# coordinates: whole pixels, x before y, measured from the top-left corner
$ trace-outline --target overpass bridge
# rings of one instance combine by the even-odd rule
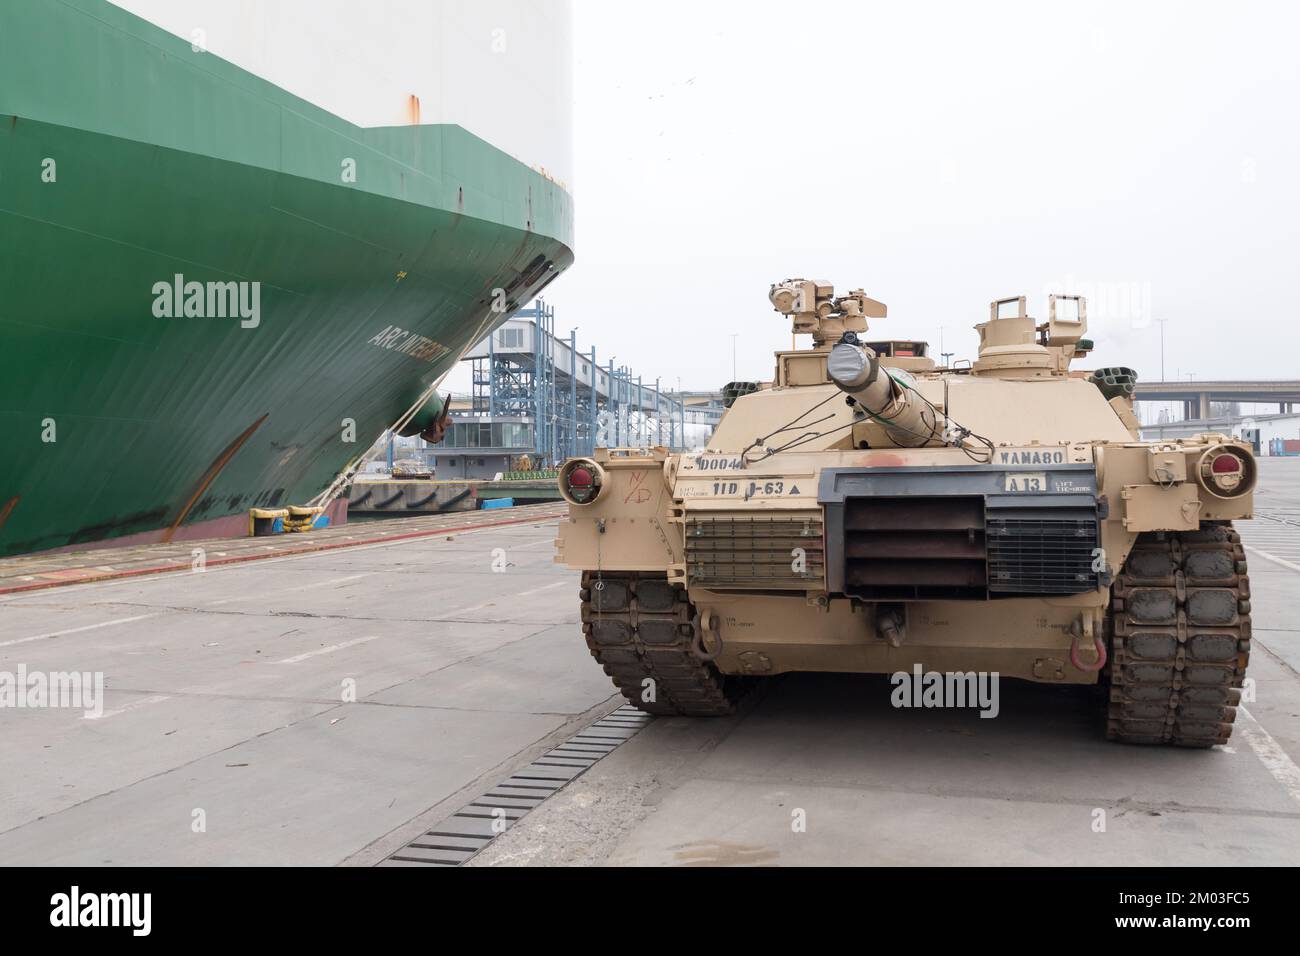
[[[1300,401],[1300,380],[1226,380],[1210,381],[1140,382],[1136,385],[1134,401],[1167,402],[1182,402],[1185,420],[1205,420],[1211,417],[1211,402],[1230,402],[1264,404],[1277,404],[1279,414],[1289,414]]]

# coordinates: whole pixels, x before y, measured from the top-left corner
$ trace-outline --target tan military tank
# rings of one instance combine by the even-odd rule
[[[1249,586],[1243,549],[1231,521],[1251,517],[1257,468],[1248,445],[1218,433],[1158,443],[1140,441],[1131,402],[1134,377],[1128,369],[1070,370],[1089,351],[1085,300],[1052,295],[1043,323],[1028,316],[1024,297],[996,302],[979,330],[979,357],[966,367],[937,368],[924,342],[867,338],[867,319],[884,319],[887,308],[858,290],[838,297],[825,281],[790,280],[771,287],[770,300],[813,348],[778,353],[771,383],[731,383],[728,409],[704,451],[672,455],[665,449],[607,449],[564,463],[559,480],[570,514],[560,525],[557,560],[582,572],[582,622],[590,651],[630,701],[651,714],[726,715],[756,679],[793,671],[992,674],[1031,681],[1106,686],[1108,736],[1115,740],[1206,747],[1229,739],[1250,650]]]

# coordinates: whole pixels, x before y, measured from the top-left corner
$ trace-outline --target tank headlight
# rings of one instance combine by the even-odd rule
[[[1198,464],[1197,473],[1200,485],[1213,496],[1226,499],[1233,498],[1249,493],[1255,487],[1256,473],[1254,460],[1240,449],[1220,444],[1203,453]]]
[[[589,459],[574,459],[564,464],[558,477],[559,490],[564,499],[572,504],[581,506],[591,504],[600,496],[604,482],[604,472],[597,463]]]

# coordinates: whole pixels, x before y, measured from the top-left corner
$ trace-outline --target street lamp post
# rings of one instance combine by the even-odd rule
[[[596,349],[593,345],[591,351],[590,366],[590,415],[588,441],[586,453],[590,455],[594,453],[598,437],[598,413],[597,409],[599,368],[596,356]]]
[[[614,361],[616,356],[611,356],[609,360],[607,398],[606,408],[609,421],[607,429],[608,435],[607,439],[610,443],[608,447],[618,447],[619,443],[618,424],[618,407],[617,384]]]
[[[660,377],[656,378],[654,393],[655,395],[655,420],[657,432],[656,439],[656,446],[662,446],[663,442],[662,411],[662,397],[660,389],[661,381]]]
[[[677,378],[677,419],[678,425],[677,429],[675,447],[685,449],[684,431],[685,427],[685,403],[682,391],[682,381],[680,375]]]
[[[1166,319],[1162,319],[1158,320],[1160,325],[1160,338],[1161,360],[1161,381],[1165,382],[1165,341],[1164,326]]]
[[[578,356],[576,349],[576,332],[578,327],[572,327],[570,334],[570,378],[571,382],[569,416],[569,444],[566,457],[573,457],[579,455],[577,396]]]

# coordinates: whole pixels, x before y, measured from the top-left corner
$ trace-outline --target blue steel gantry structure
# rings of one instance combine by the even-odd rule
[[[539,299],[507,320],[501,327],[466,353],[464,360],[472,363],[472,393],[469,409],[453,409],[453,432],[457,424],[502,424],[502,439],[509,433],[517,437],[512,447],[549,466],[575,455],[590,455],[595,447],[662,445],[680,450],[701,445],[723,414],[720,393],[680,393],[663,391],[660,377],[650,383],[611,356],[602,364],[595,347],[579,352],[575,327],[564,337],[557,335],[555,309]],[[489,435],[493,450],[508,446]],[[521,442],[517,439],[526,432],[531,441]],[[509,432],[511,426],[524,426],[519,432]],[[456,441],[452,447],[469,447]]]

